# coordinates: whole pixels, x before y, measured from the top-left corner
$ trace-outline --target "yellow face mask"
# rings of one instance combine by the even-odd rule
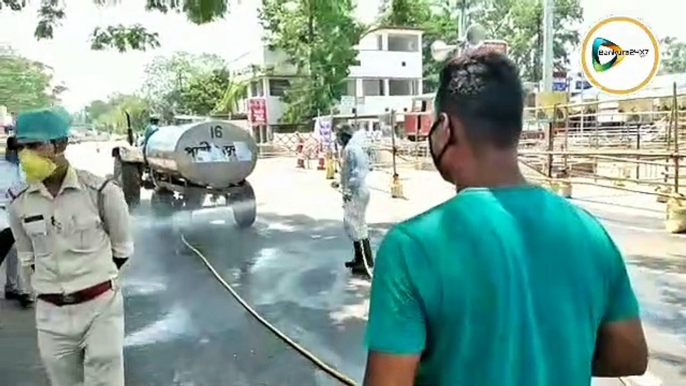
[[[32,183],[38,183],[43,181],[55,172],[57,165],[52,161],[39,155],[34,151],[27,149],[22,149],[18,155],[21,167],[25,174],[27,182]]]

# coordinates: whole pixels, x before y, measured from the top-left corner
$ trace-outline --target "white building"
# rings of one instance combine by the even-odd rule
[[[358,57],[359,65],[351,66],[345,96],[339,105],[333,108],[342,114],[352,114],[354,107],[358,115],[380,115],[387,109],[394,109],[400,111],[411,108],[413,96],[421,94],[422,86],[422,30],[378,27],[367,32],[356,47],[359,51]],[[267,121],[270,126],[279,124],[286,104],[280,100],[297,72],[295,68],[287,62],[285,53],[270,51],[262,39],[263,31],[258,18],[258,8],[259,2],[247,0],[233,0],[231,17],[241,18],[240,44],[245,46],[245,51],[229,62],[230,69],[234,75],[244,77],[250,81],[247,98],[239,104],[242,112],[248,113],[248,100],[252,98],[263,98],[266,105]],[[245,20],[255,20],[250,24]]]

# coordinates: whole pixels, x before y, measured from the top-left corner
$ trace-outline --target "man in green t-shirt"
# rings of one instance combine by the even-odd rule
[[[383,240],[376,257],[366,338],[369,350],[365,386],[441,386],[445,385],[494,386],[590,386],[592,376],[613,377],[643,374],[647,365],[647,349],[636,300],[621,254],[601,224],[590,214],[545,189],[527,184],[518,167],[517,145],[522,128],[524,95],[517,68],[503,55],[480,48],[448,62],[442,71],[435,103],[435,122],[429,134],[429,145],[434,163],[442,178],[458,187],[458,193],[454,198],[394,227]]]

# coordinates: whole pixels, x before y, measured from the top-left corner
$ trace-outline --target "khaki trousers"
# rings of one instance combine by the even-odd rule
[[[124,338],[124,314],[123,297],[120,289],[115,288],[90,301],[79,304],[59,307],[41,300],[36,302],[36,321],[38,333],[38,343],[41,357],[52,386],[124,386],[123,342]]]

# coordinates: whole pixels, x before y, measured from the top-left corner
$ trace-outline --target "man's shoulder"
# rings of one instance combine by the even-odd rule
[[[92,190],[98,191],[102,191],[110,185],[116,185],[116,181],[113,179],[100,177],[88,171],[78,169],[74,169],[75,172],[80,183],[86,187]]]
[[[11,205],[12,203],[24,195],[24,193],[28,190],[29,186],[26,182],[18,182],[7,188],[6,192],[4,192],[4,195]]]

